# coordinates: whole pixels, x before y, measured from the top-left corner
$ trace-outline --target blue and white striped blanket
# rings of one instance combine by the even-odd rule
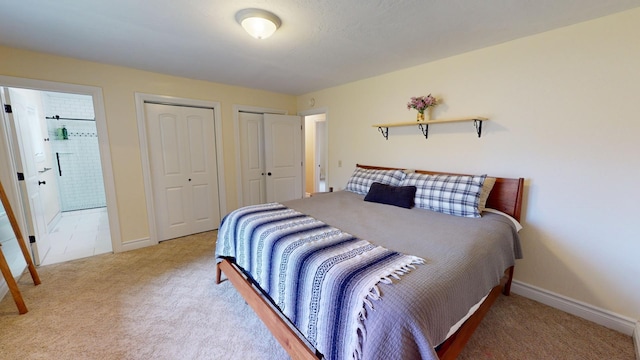
[[[398,253],[370,243],[278,203],[271,203],[241,208],[227,215],[222,221],[216,246],[216,257],[230,257],[254,279],[286,316],[318,351],[328,359],[345,359],[360,358],[362,340],[367,335],[363,324],[368,308],[373,308],[372,300],[381,298],[377,286],[379,282],[391,283],[391,277],[398,279],[417,264],[423,263],[423,259]]]

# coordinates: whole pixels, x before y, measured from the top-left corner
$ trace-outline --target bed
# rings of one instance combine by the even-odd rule
[[[454,359],[460,352],[484,316],[500,293],[509,294],[515,261],[521,254],[517,229],[522,203],[523,179],[496,178],[486,201],[486,208],[481,217],[459,216],[418,208],[404,208],[374,201],[364,201],[374,192],[371,182],[355,185],[356,190],[363,188],[362,192],[344,191],[317,195],[310,198],[268,205],[270,211],[283,211],[294,215],[299,222],[318,221],[331,229],[370,242],[372,247],[386,249],[394,254],[407,255],[400,271],[374,284],[376,296],[365,299],[357,330],[340,343],[346,354],[351,354],[353,343],[357,345],[356,357],[366,359],[414,359]],[[263,274],[254,265],[263,253],[248,255],[253,245],[246,245],[247,253],[225,252],[222,245],[237,237],[249,237],[240,231],[229,231],[230,223],[247,216],[238,214],[268,210],[244,208],[227,215],[219,231],[216,255],[218,260],[216,281],[220,284],[222,272],[230,280],[293,359],[346,358],[342,352],[325,344],[316,350],[315,345],[322,344],[322,334],[309,334],[310,327],[298,320],[307,316],[293,315],[275,290],[275,282],[268,280],[272,274]],[[400,182],[387,185],[393,190],[409,188],[409,178],[418,179],[425,176],[466,177],[462,175],[419,170],[403,176]],[[357,171],[400,173],[395,168],[358,165],[346,189],[354,189],[352,182]],[[268,229],[266,221],[251,231],[264,231],[261,240],[277,230]],[[336,320],[324,320],[334,327],[351,326],[348,321]],[[242,262],[245,256],[254,262]],[[287,262],[275,259],[276,264]],[[415,198],[420,199],[419,190]]]

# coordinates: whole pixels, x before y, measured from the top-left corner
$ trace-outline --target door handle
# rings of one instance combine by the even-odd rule
[[[56,152],[57,163],[59,172],[59,176],[62,176],[62,173],[60,163],[60,156],[59,152]]]
[[[270,176],[273,174],[270,172],[268,172],[267,175]]]
[[[46,181],[38,181],[38,185],[40,186],[41,185],[46,184]]]

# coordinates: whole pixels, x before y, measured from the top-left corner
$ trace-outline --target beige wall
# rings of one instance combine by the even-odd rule
[[[640,236],[637,205],[640,201],[640,113],[638,106],[640,95],[640,9],[618,14],[407,69],[298,97],[298,111],[308,110],[309,98],[315,98],[316,106],[328,108],[331,114],[329,130],[329,157],[330,187],[343,188],[356,163],[373,164],[469,173],[487,173],[498,176],[526,178],[522,239],[525,259],[517,261],[515,277],[522,282],[635,319],[640,318],[640,260]],[[410,97],[429,93],[444,101],[433,112],[433,118],[450,118],[480,115],[489,117],[480,139],[475,135],[472,123],[432,125],[428,140],[416,128],[390,128],[388,141],[371,124],[415,120],[415,111],[406,110],[406,103]]]
[[[292,114],[296,113],[296,100],[293,96],[196,80],[165,75],[143,71],[4,47],[0,47],[0,75],[100,87],[103,92],[110,143],[122,243],[147,238],[150,234],[147,218],[138,135],[134,94],[136,92],[220,102],[221,108],[225,158],[224,163],[227,205],[228,211],[236,208],[235,156],[232,105],[246,105],[282,109]],[[212,66],[216,66],[213,59]]]

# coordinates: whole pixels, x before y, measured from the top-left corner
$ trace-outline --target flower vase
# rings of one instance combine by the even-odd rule
[[[425,121],[425,117],[424,112],[418,112],[417,115],[417,122],[423,122]]]

